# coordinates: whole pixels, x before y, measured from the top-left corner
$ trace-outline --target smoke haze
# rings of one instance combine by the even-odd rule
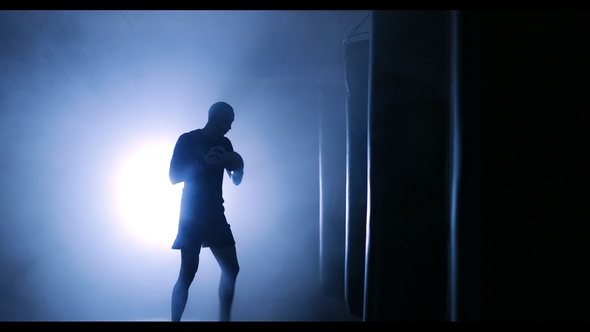
[[[224,188],[226,215],[234,233],[240,265],[232,316],[237,321],[328,321],[359,320],[347,312],[344,300],[322,295],[319,284],[318,99],[317,81],[343,78],[343,40],[365,15],[365,11],[0,11],[0,247],[0,320],[85,320],[100,321],[125,320],[169,320],[171,291],[180,265],[180,252],[170,249],[173,236],[159,245],[140,240],[124,226],[117,199],[118,177],[127,159],[139,149],[159,143],[171,147],[163,163],[168,164],[179,134],[205,126],[208,107],[220,99],[235,107],[235,122],[227,135],[245,160],[244,182],[236,188],[225,177]],[[209,250],[204,248],[183,319],[190,320],[217,320],[219,269]],[[177,219],[161,221],[176,227]],[[367,32],[369,21],[361,27]],[[160,175],[167,180],[167,170]]]

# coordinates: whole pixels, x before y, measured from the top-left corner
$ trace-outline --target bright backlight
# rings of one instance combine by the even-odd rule
[[[118,196],[119,208],[125,228],[136,238],[160,246],[171,246],[177,231],[178,220],[182,188],[182,184],[172,185],[169,180],[168,174],[173,145],[161,144],[147,145],[133,153],[126,161],[120,174]]]

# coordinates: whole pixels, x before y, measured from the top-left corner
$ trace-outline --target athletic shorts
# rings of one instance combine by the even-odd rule
[[[178,249],[189,252],[199,254],[201,247],[225,247],[234,245],[235,241],[230,226],[224,219],[224,222],[216,223],[207,227],[192,227],[189,225],[184,227],[180,226],[178,234],[172,246],[172,249]]]

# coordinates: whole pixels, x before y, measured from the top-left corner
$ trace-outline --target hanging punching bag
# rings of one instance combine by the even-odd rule
[[[487,26],[477,12],[451,11],[451,18],[451,110],[451,134],[450,217],[450,262],[449,285],[451,298],[449,302],[452,321],[479,321],[486,318],[482,314],[482,244],[484,240],[482,230],[481,207],[481,141],[482,79],[481,53],[482,43],[486,41],[485,35],[481,34],[482,25]],[[483,70],[493,71],[487,67]]]
[[[449,67],[448,44],[448,11],[374,11],[371,39],[369,112],[368,127],[368,205],[364,321],[443,321],[447,319],[448,161],[449,122],[448,85]]]
[[[367,121],[368,85],[369,51],[369,39],[346,44],[345,56],[346,84],[346,145],[347,149],[346,188],[346,230],[345,275],[345,298],[348,310],[358,317],[362,317],[363,311],[366,222],[367,194]]]
[[[344,298],[344,275],[345,221],[345,196],[346,146],[345,97],[344,82],[340,80],[319,82],[320,94],[319,136],[320,214],[320,282],[323,293],[336,298]]]

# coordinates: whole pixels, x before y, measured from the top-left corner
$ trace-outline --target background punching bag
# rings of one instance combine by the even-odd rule
[[[481,211],[481,110],[482,106],[481,95],[482,70],[481,63],[481,42],[485,42],[479,26],[481,19],[465,11],[451,11],[450,21],[451,31],[451,75],[450,79],[451,131],[451,138],[450,219],[450,241],[449,288],[450,292],[449,309],[451,321],[471,321],[488,320],[481,315],[482,299],[482,245],[483,241]]]
[[[346,91],[346,145],[347,149],[346,176],[346,246],[345,269],[345,298],[348,310],[357,317],[362,317],[363,313],[364,292],[365,250],[366,224],[367,192],[367,114],[368,92],[369,44],[369,40],[363,40],[347,44],[345,49]]]
[[[447,321],[448,203],[449,81],[448,11],[373,11],[371,43],[368,142],[368,202],[364,321]]]
[[[346,176],[346,138],[345,93],[344,82],[340,80],[319,82],[320,96],[319,137],[320,195],[320,282],[323,293],[336,298],[344,298],[345,217],[346,211],[346,190],[345,186]]]

